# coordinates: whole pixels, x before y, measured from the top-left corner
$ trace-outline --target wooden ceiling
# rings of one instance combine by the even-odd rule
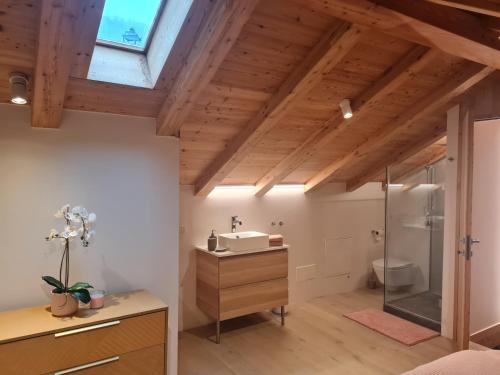
[[[447,110],[480,81],[485,82],[500,66],[500,7],[496,1],[483,0],[195,0],[153,90],[95,81],[86,79],[104,0],[0,0],[0,102],[10,102],[8,74],[18,70],[31,76],[32,126],[58,128],[63,108],[157,118],[158,136],[171,135],[181,138],[181,184],[194,184],[197,194],[206,195],[218,184],[255,184],[261,196],[277,183],[304,183],[309,192],[329,181],[345,181],[350,191],[368,182],[383,180],[385,165],[401,162],[401,174],[444,156]],[[354,117],[346,121],[341,115],[338,103],[345,98],[351,99]]]

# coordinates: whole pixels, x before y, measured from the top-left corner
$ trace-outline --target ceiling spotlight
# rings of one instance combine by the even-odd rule
[[[351,104],[349,99],[343,99],[339,104],[340,107],[343,115],[344,119],[349,119],[353,116],[353,112],[351,108]]]
[[[27,103],[27,90],[28,78],[25,74],[16,72],[15,73],[11,73],[9,79],[11,95],[11,103],[18,104],[22,105]]]

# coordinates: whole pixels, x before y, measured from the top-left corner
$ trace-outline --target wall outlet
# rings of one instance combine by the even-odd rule
[[[311,265],[300,266],[296,268],[296,278],[297,282],[298,282],[315,279],[317,274],[317,268],[316,264],[309,264]]]

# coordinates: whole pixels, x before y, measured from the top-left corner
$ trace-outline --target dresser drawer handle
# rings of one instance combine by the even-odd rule
[[[54,375],[62,375],[71,373],[90,368],[98,366],[109,363],[118,361],[120,358],[119,356],[115,356],[110,358],[86,364],[60,371],[55,372]]]
[[[54,334],[54,337],[57,338],[67,336],[84,332],[113,326],[120,324],[119,320],[116,321],[113,321],[95,325],[90,326],[72,330],[70,330]]]

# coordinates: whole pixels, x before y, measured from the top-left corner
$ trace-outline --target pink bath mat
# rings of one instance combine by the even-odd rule
[[[411,346],[430,339],[439,336],[439,333],[392,315],[376,309],[367,309],[361,311],[345,314],[344,316],[386,336],[406,345]]]

